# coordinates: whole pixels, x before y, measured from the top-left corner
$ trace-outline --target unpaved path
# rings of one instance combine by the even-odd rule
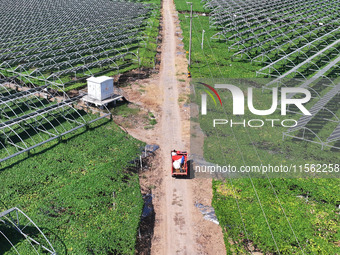
[[[173,0],[163,0],[163,39],[159,86],[163,92],[163,101],[161,104],[161,119],[158,133],[158,137],[161,148],[161,168],[158,170],[162,180],[158,192],[159,196],[158,199],[154,199],[156,214],[156,221],[154,233],[154,239],[152,243],[152,254],[186,254],[190,255],[203,254],[225,254],[222,233],[220,227],[211,222],[203,220],[202,216],[194,205],[196,201],[210,204],[212,195],[210,180],[200,180],[180,179],[172,178],[170,173],[171,163],[170,151],[174,149],[181,150],[189,150],[189,133],[188,116],[184,110],[179,108],[179,92],[184,92],[178,81],[178,75],[183,75],[183,70],[186,74],[187,69],[181,70],[183,61],[186,62],[186,57],[182,54],[177,54],[177,46],[178,40],[176,33],[178,21]],[[187,81],[186,85],[187,89],[189,85]]]
[[[159,86],[163,89],[162,115],[160,135],[161,152],[163,164],[162,175],[163,175],[164,195],[161,201],[161,206],[160,225],[155,227],[160,227],[161,239],[157,241],[159,246],[152,250],[154,254],[197,254],[192,226],[192,196],[191,191],[188,185],[189,180],[172,178],[170,174],[171,161],[170,152],[172,149],[185,150],[185,142],[182,137],[182,130],[180,112],[178,102],[178,88],[175,63],[176,51],[175,24],[173,15],[174,13],[174,6],[171,0],[163,0],[163,35],[162,56]],[[156,219],[158,214],[156,211]]]
[[[145,130],[136,123],[135,127],[126,128],[131,135],[150,144],[155,143],[160,145],[160,150],[152,165],[152,170],[141,174],[141,188],[146,193],[151,191],[154,196],[153,203],[155,211],[155,224],[152,241],[151,255],[195,255],[202,254],[221,255],[226,254],[221,227],[205,219],[195,206],[195,202],[211,206],[212,194],[212,184],[210,179],[180,179],[172,178],[170,173],[171,165],[170,151],[174,149],[190,151],[189,142],[190,131],[189,118],[189,107],[184,107],[183,102],[179,103],[178,99],[189,93],[189,81],[186,76],[187,70],[187,60],[180,37],[185,35],[181,35],[180,27],[173,0],[163,0],[163,6],[162,10],[163,22],[160,73],[146,80],[137,82],[124,91],[129,101],[137,104],[143,108],[154,113],[158,122],[154,129]],[[203,148],[195,148],[194,154]],[[131,119],[130,124],[135,120]]]

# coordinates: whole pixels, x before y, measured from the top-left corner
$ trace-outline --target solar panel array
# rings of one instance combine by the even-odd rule
[[[0,68],[3,74],[10,76],[19,73],[29,77],[61,83],[67,83],[63,77],[79,78],[97,73],[105,69],[112,70],[121,68],[134,62],[138,63],[138,57],[136,53],[139,43],[143,38],[143,32],[150,14],[151,6],[143,4],[119,1],[101,0],[96,1],[84,0],[67,1],[63,0],[58,1],[50,0],[43,1],[33,0],[24,1],[20,0],[6,0],[1,2],[0,15]]]
[[[339,122],[338,112],[339,108],[332,111],[326,108],[326,104],[334,101],[339,90],[337,77],[340,76],[340,6],[338,0],[292,0],[286,1],[276,0],[272,1],[258,0],[253,1],[247,0],[206,0],[205,8],[212,10],[209,17],[211,26],[219,30],[212,38],[225,41],[228,50],[233,53],[233,60],[246,60],[258,63],[263,67],[256,72],[259,76],[274,78],[263,87],[268,89],[272,86],[298,86],[309,89],[312,93],[313,98],[321,99],[311,109],[313,116],[306,116],[301,118],[297,127],[288,130],[284,135],[300,138],[296,131],[306,129],[306,124],[311,120],[323,109],[330,111],[334,117],[331,121]],[[335,130],[325,142],[319,139],[317,131],[309,130],[315,134],[316,138],[322,145],[333,146],[330,142],[340,141],[340,134]],[[325,119],[325,126],[329,120]],[[290,98],[296,95],[290,94]],[[333,88],[328,91],[329,86]]]

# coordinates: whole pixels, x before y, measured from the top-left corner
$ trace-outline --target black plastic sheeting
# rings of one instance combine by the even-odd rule
[[[155,144],[147,144],[142,150],[142,157],[147,157],[155,154],[153,153],[160,148],[159,147],[159,146]]]
[[[142,213],[142,219],[150,216],[151,215],[152,215],[154,209],[153,207],[152,200],[154,196],[151,194],[145,194],[147,195],[143,195],[144,203],[144,205]]]

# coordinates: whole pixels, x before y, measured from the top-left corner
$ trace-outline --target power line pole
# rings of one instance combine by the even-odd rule
[[[191,6],[190,11],[190,32],[189,47],[189,63],[188,67],[189,67],[188,73],[188,77],[191,78],[190,67],[191,69],[191,56],[192,40],[192,17],[193,5],[191,1],[190,3]]]

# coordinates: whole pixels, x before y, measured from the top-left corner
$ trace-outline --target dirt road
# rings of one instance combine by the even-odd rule
[[[162,242],[160,249],[153,250],[153,254],[196,254],[191,218],[192,212],[192,196],[191,191],[188,187],[188,180],[178,179],[172,178],[169,173],[171,162],[169,154],[172,149],[185,150],[185,142],[182,137],[182,130],[180,112],[178,102],[178,88],[175,63],[176,49],[174,13],[174,6],[171,0],[164,0],[163,5],[163,35],[162,56],[160,78],[160,87],[163,88],[163,97],[160,139],[162,158],[164,159],[163,170],[164,196],[162,200],[162,204],[160,208],[162,212],[160,229]]]
[[[179,38],[183,36],[178,19],[173,0],[163,0],[162,17],[163,17],[160,73],[145,80],[140,81],[125,90],[128,100],[137,104],[143,109],[153,112],[157,118],[158,124],[152,129],[145,130],[135,118],[131,118],[126,126],[129,133],[138,139],[150,144],[155,143],[160,145],[160,150],[152,165],[152,170],[141,174],[141,186],[143,194],[152,192],[155,215],[155,221],[151,246],[151,255],[169,255],[182,254],[193,255],[204,254],[221,255],[226,254],[221,227],[206,220],[195,206],[196,202],[211,206],[212,194],[212,184],[210,179],[178,179],[172,178],[170,173],[171,163],[170,151],[174,149],[190,151],[190,142],[189,107],[184,107],[183,96],[189,93],[189,81],[186,76],[188,64],[182,42]],[[196,153],[203,148],[194,148]]]
[[[185,71],[186,75],[186,69],[180,70],[181,63],[186,62],[186,56],[177,54],[177,47],[176,28],[177,17],[173,0],[163,0],[163,39],[159,86],[163,92],[163,100],[161,104],[162,113],[160,123],[158,141],[161,146],[161,154],[162,168],[159,174],[162,174],[162,182],[158,192],[162,196],[155,200],[156,220],[154,234],[154,239],[152,243],[152,254],[186,254],[190,255],[201,254],[225,254],[222,235],[220,227],[210,222],[202,222],[202,216],[194,205],[197,200],[202,201],[199,196],[208,197],[204,202],[211,202],[211,180],[203,180],[176,179],[171,177],[170,172],[171,163],[170,152],[173,149],[184,150],[189,150],[189,125],[184,125],[183,115],[180,110],[178,101],[180,89],[178,78],[178,73]],[[212,247],[216,245],[217,249]],[[217,239],[216,243],[213,242]]]

